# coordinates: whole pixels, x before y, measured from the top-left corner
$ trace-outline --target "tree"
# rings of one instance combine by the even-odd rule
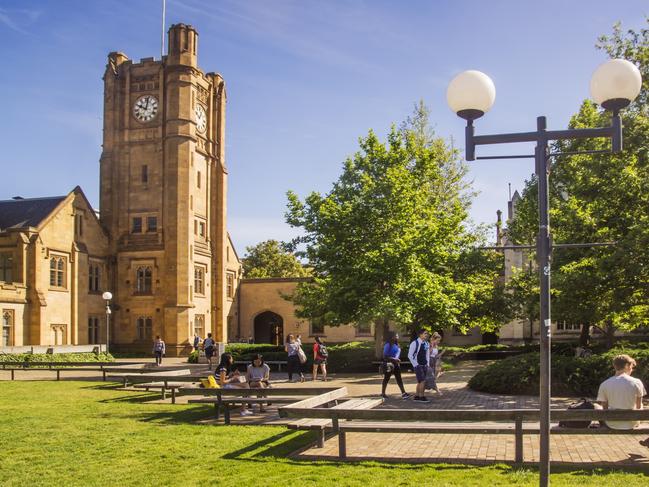
[[[500,255],[476,252],[473,248],[481,241],[481,235],[467,226],[467,212],[471,194],[463,177],[467,170],[456,152],[440,138],[427,135],[427,111],[416,109],[413,117],[398,130],[393,126],[384,145],[371,130],[367,137],[359,139],[360,150],[345,162],[342,174],[327,194],[312,193],[302,202],[294,192],[288,192],[287,223],[303,229],[304,235],[295,242],[305,246],[303,253],[313,268],[313,281],[299,285],[293,298],[300,316],[334,325],[376,321],[376,343],[380,348],[389,320],[411,329],[424,325],[439,327],[453,326],[467,330],[479,317],[482,326],[494,327],[500,324],[500,307],[486,305],[496,297],[502,261]]]
[[[242,260],[245,278],[282,278],[305,277],[309,275],[308,271],[292,253],[287,250],[277,240],[268,240],[251,247],[246,247],[247,254]]]
[[[617,329],[632,330],[649,324],[649,169],[649,110],[648,106],[649,58],[649,30],[622,32],[618,23],[612,36],[602,36],[597,45],[612,57],[623,57],[635,63],[643,74],[643,88],[637,100],[623,112],[625,146],[622,154],[585,154],[559,158],[552,163],[550,186],[552,228],[555,242],[616,242],[613,246],[555,250],[553,257],[553,316],[558,319],[583,324],[582,340],[587,342],[589,326],[599,327],[611,345]],[[510,226],[510,232],[517,243],[533,243],[537,226],[536,180],[527,181],[515,219]],[[585,101],[570,122],[570,127],[595,127],[610,124],[610,114],[601,111],[591,102]],[[608,142],[597,139],[561,142],[554,145],[553,152],[564,152],[606,150]]]

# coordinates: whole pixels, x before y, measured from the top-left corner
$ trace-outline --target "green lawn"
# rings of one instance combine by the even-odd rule
[[[5,486],[146,486],[195,486],[216,485],[245,487],[254,486],[285,486],[295,482],[296,487],[337,485],[348,486],[395,486],[416,485],[457,486],[538,485],[537,473],[529,470],[516,470],[508,466],[474,467],[450,465],[400,465],[373,463],[300,462],[287,458],[288,454],[313,439],[309,434],[292,432],[280,427],[231,426],[197,424],[198,420],[210,417],[211,409],[165,404],[149,404],[145,402],[156,395],[148,393],[116,391],[101,383],[54,381],[5,382],[0,382],[0,485]],[[649,474],[616,472],[594,472],[573,471],[553,474],[552,485],[625,486],[645,486],[649,484]]]

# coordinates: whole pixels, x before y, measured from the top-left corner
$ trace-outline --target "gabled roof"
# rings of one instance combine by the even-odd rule
[[[42,221],[48,217],[68,195],[52,197],[36,198],[16,199],[0,201],[0,231],[4,231],[12,228],[17,229],[31,227],[38,227]]]

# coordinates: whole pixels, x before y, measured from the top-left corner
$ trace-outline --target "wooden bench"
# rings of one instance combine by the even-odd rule
[[[139,389],[145,389],[147,392],[151,389],[160,389],[161,391],[162,399],[165,400],[167,391],[171,391],[171,403],[175,405],[176,399],[176,391],[182,387],[186,387],[187,383],[185,382],[159,381],[157,382],[141,383],[133,385],[134,388]],[[193,379],[198,382],[197,378]]]
[[[415,409],[390,410],[384,409],[359,409],[345,408],[344,403],[334,408],[315,407],[311,408],[297,407],[299,403],[280,408],[280,417],[329,419],[332,423],[332,431],[339,435],[339,458],[346,458],[346,433],[350,432],[433,433],[460,434],[515,434],[515,463],[523,463],[523,434],[539,434],[539,410],[533,409],[487,410],[449,410]],[[592,421],[607,420],[649,420],[649,410],[552,410],[551,415],[553,421],[561,421],[588,420]],[[560,428],[556,427],[551,430],[551,434],[649,434],[649,428],[629,430],[614,430],[606,428]],[[535,423],[532,427],[523,425],[531,422]]]
[[[123,383],[123,387],[127,387],[128,383],[134,384],[138,383],[163,380],[164,381],[171,380],[179,382],[198,382],[201,378],[196,376],[191,376],[191,371],[188,369],[178,369],[156,372],[146,371],[149,373],[110,373],[109,377],[119,378]]]
[[[15,371],[43,371],[48,370],[56,372],[56,380],[60,380],[60,375],[61,371],[92,371],[101,372],[105,382],[106,378],[107,372],[113,368],[120,365],[135,365],[134,363],[116,362],[8,362],[4,361],[0,363],[2,370],[11,372],[11,380],[15,380]]]
[[[229,411],[226,406],[230,404],[255,403],[297,403],[302,404],[314,397],[326,397],[328,401],[333,401],[347,394],[346,388],[308,387],[303,387],[247,388],[249,389],[237,388],[230,389],[220,388],[213,389],[194,387],[183,387],[178,390],[178,394],[205,396],[199,399],[190,399],[187,403],[196,404],[214,404],[217,420],[219,417],[221,409],[223,409],[225,425],[230,423]],[[310,397],[301,400],[305,395]],[[341,389],[345,391],[340,393]]]
[[[328,419],[309,419],[305,418],[288,424],[288,429],[317,431],[317,445],[320,449],[324,446],[325,436],[328,431],[334,431],[335,427],[332,420]],[[334,405],[329,409],[370,409],[382,404],[383,398],[373,398],[369,399],[359,398],[354,398]]]

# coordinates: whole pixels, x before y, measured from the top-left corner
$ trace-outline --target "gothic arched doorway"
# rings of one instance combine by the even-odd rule
[[[254,320],[254,335],[255,343],[271,343],[275,345],[282,345],[283,341],[283,320],[281,316],[271,311],[267,311],[257,315]]]

